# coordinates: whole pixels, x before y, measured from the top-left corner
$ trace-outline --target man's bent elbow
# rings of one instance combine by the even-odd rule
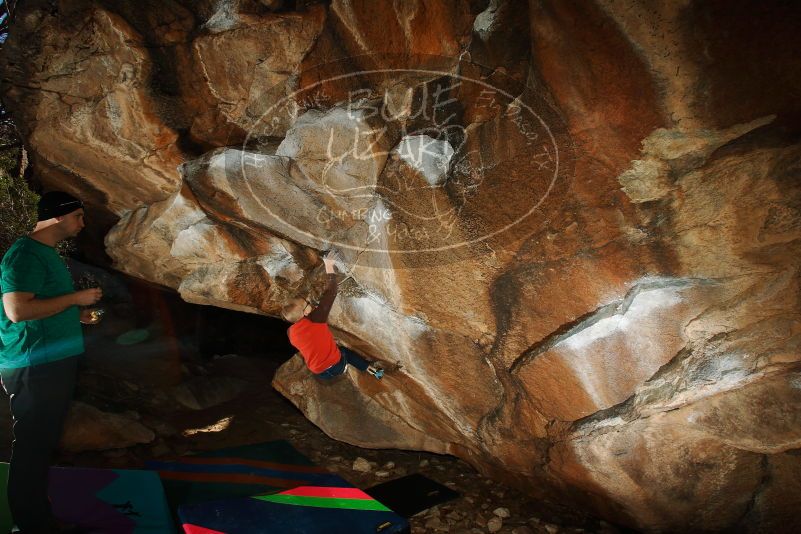
[[[22,322],[25,320],[16,310],[10,309],[5,309],[6,316],[7,316],[9,320],[13,323],[17,323]]]
[[[16,294],[4,294],[2,300],[5,313],[9,320],[13,323],[17,323],[22,322],[28,319],[24,313],[24,301]]]

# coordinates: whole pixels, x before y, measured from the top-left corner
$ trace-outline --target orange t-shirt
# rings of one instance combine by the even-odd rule
[[[340,361],[341,354],[327,323],[315,323],[304,317],[288,329],[288,336],[291,344],[298,349],[311,372],[320,373]]]

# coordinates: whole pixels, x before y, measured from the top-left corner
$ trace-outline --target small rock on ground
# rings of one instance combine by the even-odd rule
[[[490,519],[487,523],[487,528],[490,533],[494,533],[500,531],[503,525],[503,520],[499,517],[495,516]]]
[[[358,472],[367,473],[371,471],[371,465],[369,461],[362,457],[357,457],[352,466],[353,470]]]

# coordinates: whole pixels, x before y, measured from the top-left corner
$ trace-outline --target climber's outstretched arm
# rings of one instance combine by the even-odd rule
[[[327,283],[326,289],[321,297],[318,305],[307,317],[310,321],[318,323],[326,323],[332,306],[337,295],[338,287],[334,266],[336,259],[335,254],[327,254],[323,259],[326,271]]]

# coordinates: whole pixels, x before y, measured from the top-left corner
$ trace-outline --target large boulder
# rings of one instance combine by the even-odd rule
[[[613,521],[647,531],[798,531],[801,389],[801,184],[797,162],[801,156],[801,77],[793,46],[801,9],[792,3],[626,2],[414,0],[409,2],[299,1],[279,12],[251,0],[223,2],[148,1],[146,14],[109,2],[86,0],[69,5],[35,1],[23,4],[3,53],[3,100],[18,116],[43,184],[79,193],[113,227],[105,236],[106,251],[121,271],[173,288],[189,301],[296,320],[307,298],[323,289],[322,251],[336,245],[344,258],[340,292],[329,319],[340,342],[393,368],[381,382],[352,370],[334,383],[314,380],[297,355],[279,370],[272,384],[331,436],[365,447],[398,447],[453,454],[540,497],[586,506]]]

